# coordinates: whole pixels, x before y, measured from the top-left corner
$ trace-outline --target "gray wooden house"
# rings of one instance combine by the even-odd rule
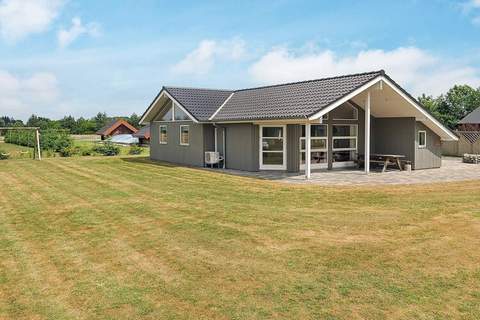
[[[423,108],[420,103],[382,71],[372,72],[238,90],[220,90],[173,87],[163,87],[142,116],[141,123],[151,125],[151,159],[195,166],[204,166],[204,152],[217,150],[224,159],[226,168],[251,171],[276,170],[295,172],[305,171],[308,178],[312,169],[330,169],[356,166],[359,155],[365,159],[365,171],[369,171],[371,154],[389,154],[404,155],[404,161],[410,161],[414,170],[441,167],[441,141],[457,140],[456,136]]]

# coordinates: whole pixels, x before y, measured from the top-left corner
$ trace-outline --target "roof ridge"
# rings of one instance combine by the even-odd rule
[[[344,75],[327,77],[323,78],[313,79],[300,81],[284,83],[271,85],[247,88],[235,90],[234,92],[239,92],[243,91],[260,89],[276,87],[284,86],[289,85],[306,83],[320,81],[321,81],[344,78],[349,77],[358,76],[370,74],[380,74],[384,76],[385,72],[382,68],[381,70],[352,74],[348,74]]]
[[[236,90],[228,89],[217,89],[209,88],[193,87],[175,86],[164,86],[162,87],[168,90],[169,88],[172,89],[188,89],[201,90],[218,91],[230,92],[234,92]]]

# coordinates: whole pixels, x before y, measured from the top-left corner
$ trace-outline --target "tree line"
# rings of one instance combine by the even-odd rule
[[[436,97],[424,94],[417,99],[428,111],[449,128],[454,129],[462,118],[480,106],[480,88],[473,88],[467,85],[456,85],[445,93]],[[0,127],[11,126],[26,126],[39,127],[43,130],[50,129],[63,129],[68,130],[72,134],[91,134],[96,132],[114,118],[108,117],[106,113],[100,113],[89,119],[81,117],[76,119],[72,116],[66,116],[59,120],[52,120],[48,118],[32,115],[25,124],[20,120],[6,116],[0,117]],[[116,118],[123,118],[135,127],[139,128],[140,117],[134,113],[129,117],[115,117]]]
[[[58,120],[53,120],[48,118],[35,115],[31,115],[25,123],[21,120],[6,116],[0,116],[0,127],[20,127],[24,126],[29,127],[39,127],[42,131],[51,129],[62,130],[67,130],[72,134],[93,134],[113,119],[121,118],[125,120],[135,127],[139,128],[140,117],[134,113],[128,117],[110,117],[105,113],[100,112],[95,116],[88,119],[81,117],[76,119],[72,116],[66,116]]]
[[[445,93],[437,97],[428,96],[424,94],[418,98],[419,102],[439,120],[445,125],[451,129],[455,129],[459,121],[474,110],[480,107],[480,88],[473,88],[467,85],[456,85]]]

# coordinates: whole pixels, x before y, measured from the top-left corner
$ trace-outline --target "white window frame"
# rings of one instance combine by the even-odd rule
[[[328,166],[328,124],[311,124],[311,126],[318,125],[324,126],[326,129],[327,135],[323,137],[315,137],[311,136],[311,141],[316,140],[324,140],[326,141],[325,146],[325,148],[311,148],[311,153],[316,152],[326,152],[327,154],[327,162],[318,164],[311,163],[311,168],[316,169],[323,168],[327,168]],[[301,163],[302,159],[302,153],[306,153],[306,149],[302,149],[302,141],[305,141],[306,137],[301,136],[299,140],[300,160],[299,158],[300,164],[300,170],[304,170],[306,165]],[[307,160],[306,156],[305,155],[305,160]],[[302,125],[303,128],[306,125]]]
[[[168,126],[166,125],[159,125],[159,144],[167,144],[168,142]],[[165,128],[166,134],[166,141],[162,141],[161,138],[162,136],[161,131],[162,133],[162,128]]]
[[[190,144],[190,125],[180,125],[179,128],[179,144],[182,146],[189,146]],[[182,143],[182,129],[183,127],[187,127],[188,131],[188,143]]]
[[[358,124],[354,124],[334,123],[336,124],[332,124],[332,166],[335,167],[343,167],[354,166],[356,162],[352,161],[338,162],[333,162],[333,153],[339,151],[357,151],[358,153],[358,137],[359,133],[358,128]],[[335,126],[345,126],[356,127],[356,136],[333,136],[333,127]],[[355,148],[334,148],[335,143],[335,140],[342,140],[351,139],[355,139]]]
[[[337,118],[333,117],[333,120],[344,121],[357,121],[358,119],[358,113],[359,113],[357,108],[352,104],[349,102],[347,102],[343,105],[348,105],[349,106],[353,109],[355,110],[355,118],[351,119],[345,119]],[[342,105],[338,106],[341,107]],[[334,113],[334,110],[333,111]],[[358,133],[357,134],[358,136]]]
[[[427,146],[427,131],[425,130],[419,130],[417,134],[418,144],[418,148],[421,149],[425,149]],[[422,146],[420,143],[420,134],[424,134],[424,143]]]
[[[171,111],[171,119],[169,120],[157,120],[153,122],[156,122],[162,123],[181,122],[192,122],[193,120],[188,112],[180,105],[172,100]],[[186,114],[189,119],[183,120],[176,120],[175,117],[175,109],[177,108],[181,110]]]
[[[287,166],[286,161],[287,163],[287,150],[286,146],[287,140],[287,136],[286,125],[260,125],[259,128],[259,170],[286,170]],[[282,129],[283,135],[283,151],[263,151],[263,143],[262,145],[263,137],[263,127],[280,127],[284,129]],[[263,165],[263,152],[272,153],[283,153],[283,165]],[[274,137],[265,137],[268,138],[276,138]]]
[[[159,120],[155,122],[167,123],[174,122],[174,103],[172,100],[171,111],[171,119],[169,120]],[[167,110],[164,115],[169,112],[168,111],[168,110]],[[161,110],[162,112],[165,110]]]

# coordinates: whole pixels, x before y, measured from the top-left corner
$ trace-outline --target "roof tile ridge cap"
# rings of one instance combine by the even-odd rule
[[[196,87],[192,87],[174,86],[162,86],[162,89],[164,89],[168,91],[168,89],[183,89],[200,90],[215,91],[230,92],[230,93],[235,91],[237,90],[231,89],[220,89],[210,88]]]
[[[386,75],[385,71],[382,69],[380,70],[360,73],[348,74],[337,76],[336,76],[314,79],[300,81],[292,82],[278,84],[270,85],[255,87],[239,89],[234,91],[234,92],[238,92],[252,90],[269,88],[276,87],[298,84],[313,82],[330,80],[351,77],[367,75],[371,74]]]

